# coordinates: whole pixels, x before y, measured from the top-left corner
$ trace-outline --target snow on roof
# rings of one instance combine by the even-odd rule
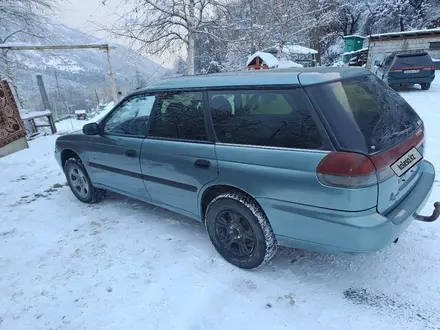
[[[85,114],[88,112],[85,110],[75,110],[75,114]]]
[[[352,34],[354,35],[348,35],[343,37],[345,40],[345,38],[356,37],[364,39],[367,38],[367,37],[356,34]]]
[[[278,64],[278,60],[272,54],[264,52],[258,51],[256,52],[248,58],[246,65],[247,67],[256,57],[260,57],[266,65],[270,68],[276,67]]]
[[[352,51],[343,53],[342,56],[356,54],[364,52],[367,52],[368,51],[368,47],[364,48],[363,48],[356,51]]]
[[[303,65],[295,62],[294,61],[286,60],[279,60],[278,67],[279,68],[299,68],[303,67]]]
[[[299,45],[293,45],[285,44],[287,45],[283,45],[283,53],[286,54],[306,54],[304,55],[313,54],[318,54],[318,51],[315,50],[310,48]],[[264,52],[274,53],[278,53],[279,45],[275,45],[270,47],[263,49]]]
[[[440,36],[440,28],[436,28],[434,29],[425,29],[408,31],[400,32],[394,32],[379,34],[370,35],[369,38],[378,38],[402,36],[415,35],[428,35],[433,34],[437,35],[438,33]]]

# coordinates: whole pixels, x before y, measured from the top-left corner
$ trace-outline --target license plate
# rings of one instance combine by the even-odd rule
[[[421,71],[419,70],[405,70],[404,73],[407,74],[418,73]]]
[[[397,176],[401,176],[404,174],[420,161],[423,157],[420,153],[416,148],[413,148],[410,150],[400,158],[393,164],[392,163],[391,168]]]

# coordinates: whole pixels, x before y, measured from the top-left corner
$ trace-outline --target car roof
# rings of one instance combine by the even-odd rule
[[[311,68],[300,68],[278,69],[256,70],[230,72],[215,74],[187,76],[163,80],[159,81],[148,87],[136,91],[136,93],[164,90],[168,91],[173,90],[198,89],[211,88],[215,89],[219,88],[242,87],[275,86],[299,86],[303,86],[316,84],[371,74],[371,72],[363,68],[355,67],[315,67]]]

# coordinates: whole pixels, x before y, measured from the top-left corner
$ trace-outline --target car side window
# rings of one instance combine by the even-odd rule
[[[309,103],[303,91],[299,90],[241,90],[229,92],[209,92],[208,97],[215,130],[219,142],[236,144],[308,149],[320,149],[323,145],[323,141],[316,124],[310,114]]]
[[[207,136],[203,113],[203,109],[202,104],[203,100],[201,92],[171,92],[158,95],[158,100],[155,107],[154,114],[150,127],[149,136],[169,139],[190,140],[196,141],[207,140]]]
[[[115,111],[114,110],[106,122],[104,128],[104,132],[107,134],[134,136],[146,136],[147,126],[151,111],[156,98],[154,95],[143,95],[141,96],[136,96],[123,102]]]

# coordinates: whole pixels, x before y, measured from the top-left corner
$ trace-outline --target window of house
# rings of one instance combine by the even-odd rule
[[[163,93],[158,96],[157,108],[150,128],[149,136],[172,139],[201,141],[199,140],[207,140],[207,136],[203,114],[202,101],[202,92],[173,92],[171,93]]]
[[[312,149],[321,148],[323,142],[317,127],[309,112],[307,98],[301,90],[251,90],[241,91],[215,92],[208,92],[211,112],[217,137],[220,142],[236,144],[282,147],[293,148]]]
[[[107,120],[104,127],[104,132],[108,134],[135,136],[146,136],[147,126],[151,111],[156,98],[154,95],[144,95],[142,96],[136,96],[127,100],[123,103],[115,110],[111,114]]]
[[[436,50],[440,49],[440,42],[430,42],[430,46],[429,49],[436,49]]]

